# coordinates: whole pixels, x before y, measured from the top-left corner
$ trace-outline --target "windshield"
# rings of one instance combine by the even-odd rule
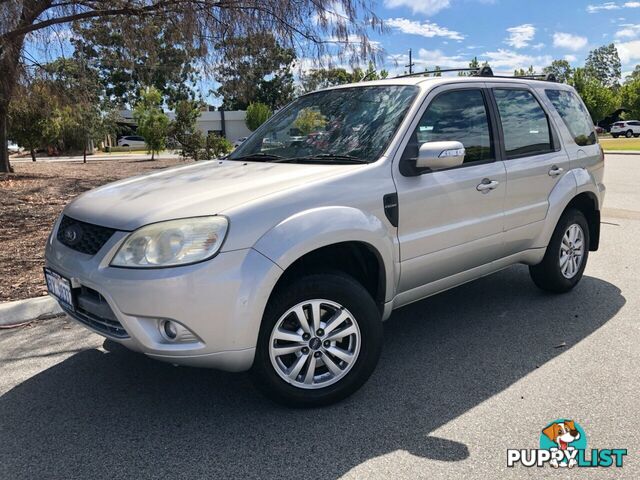
[[[405,115],[418,90],[415,86],[369,86],[343,88],[316,92],[299,98],[270,119],[227,158],[233,160],[294,161],[319,161],[323,163],[336,163],[350,161],[358,163],[375,161],[382,154]]]

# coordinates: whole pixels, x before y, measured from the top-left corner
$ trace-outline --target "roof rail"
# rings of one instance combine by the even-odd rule
[[[552,73],[520,76],[510,76],[494,75],[494,74],[490,66],[486,65],[478,68],[454,68],[435,70],[426,71],[396,76],[395,78],[402,78],[420,76],[426,76],[430,74],[453,72],[471,72],[472,76],[503,78],[513,78],[537,80],[553,82],[557,82],[556,76]]]
[[[421,76],[425,76],[431,74],[439,73],[456,72],[473,72],[475,75],[481,69],[477,68],[450,68],[448,69],[431,70],[407,74],[405,74],[396,76],[395,78],[401,78]]]

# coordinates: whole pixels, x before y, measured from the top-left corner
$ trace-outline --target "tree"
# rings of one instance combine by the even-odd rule
[[[553,74],[558,82],[565,83],[569,83],[572,78],[573,72],[574,71],[568,61],[563,59],[564,60],[553,60],[549,66],[543,68],[543,74]]]
[[[327,43],[324,38],[331,37],[339,39],[338,48],[342,55],[360,58],[368,58],[374,55],[367,40],[370,29],[381,31],[383,22],[372,12],[371,0],[167,0],[160,1],[144,0],[9,0],[0,3],[0,172],[10,171],[7,147],[7,117],[10,103],[22,73],[22,57],[25,38],[30,33],[43,32],[40,36],[30,37],[38,48],[48,43],[46,31],[57,26],[96,19],[120,21],[127,19],[156,18],[164,25],[183,30],[191,46],[203,49],[213,59],[219,58],[225,51],[224,40],[233,37],[252,38],[256,35],[270,34],[285,48],[299,47],[307,57],[320,58],[327,53]],[[348,42],[354,37],[360,38],[361,42]]]
[[[625,77],[627,78],[625,79],[628,83],[628,81],[636,80],[640,79],[640,64],[638,66],[637,64],[631,74]]]
[[[245,110],[251,102],[259,102],[267,104],[271,109],[277,109],[285,105],[293,98],[294,84],[291,66],[296,57],[295,52],[292,48],[284,48],[270,32],[250,37],[235,37],[226,39],[221,47],[225,53],[216,67],[214,77],[221,84],[215,94],[223,98],[221,109],[228,110]]]
[[[101,97],[104,104],[116,104],[122,107],[133,105],[140,90],[145,86],[152,86],[159,90],[171,107],[179,101],[193,98],[194,94],[191,87],[196,81],[196,70],[194,65],[197,59],[203,56],[205,51],[192,44],[187,30],[163,22],[160,17],[128,17],[113,19],[93,19],[83,22],[76,22],[73,27],[74,35],[72,41],[74,48],[74,58],[83,59],[99,80]]]
[[[36,150],[44,146],[53,137],[57,135],[56,128],[58,124],[52,121],[52,114],[56,107],[55,100],[47,86],[43,81],[36,81],[27,86],[20,85],[17,89],[14,100],[11,104],[9,114],[9,137],[23,147],[30,151],[32,161],[36,162]]]
[[[301,89],[303,93],[311,92],[320,89],[343,84],[351,83],[354,81],[352,73],[343,68],[322,68],[320,69],[312,69],[301,75],[300,79]]]
[[[213,158],[217,158],[228,153],[232,151],[233,145],[230,141],[223,137],[214,133],[212,133],[207,136],[206,143],[206,158],[209,159]]]
[[[141,93],[140,98],[134,109],[134,117],[138,125],[137,132],[144,138],[148,149],[152,155],[151,160],[154,160],[155,153],[164,150],[169,126],[169,119],[166,114],[162,111],[162,97],[160,92],[154,87],[149,87]]]
[[[528,76],[532,76],[536,75],[536,72],[532,65],[526,70],[522,69],[522,68],[514,70],[514,76],[517,77]]]
[[[252,131],[254,131],[268,119],[272,114],[271,109],[266,105],[262,103],[251,103],[248,107],[246,113],[245,122],[248,128]]]
[[[194,138],[195,133],[197,132],[196,123],[201,113],[200,106],[198,102],[187,100],[182,100],[177,102],[175,109],[175,119],[170,123],[169,136],[179,143],[183,149],[183,154],[185,147],[191,151],[195,148],[202,148],[202,142]],[[195,142],[195,146],[190,145]]]
[[[632,74],[626,82],[625,82],[620,89],[620,102],[622,107],[631,111],[630,118],[640,118],[640,74],[636,78]],[[636,71],[640,72],[640,68],[636,67]]]
[[[615,44],[611,44],[599,47],[591,51],[588,56],[585,63],[585,70],[589,75],[597,80],[603,85],[609,87],[615,87],[619,86],[619,81],[621,77],[621,62]]]
[[[600,121],[617,108],[618,102],[616,93],[610,88],[602,84],[600,80],[592,75],[586,68],[577,68],[574,72],[572,83],[582,98],[594,122]]]

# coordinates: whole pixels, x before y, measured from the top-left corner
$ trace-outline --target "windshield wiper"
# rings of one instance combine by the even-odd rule
[[[274,162],[302,162],[306,161],[319,162],[327,161],[330,163],[364,164],[369,163],[369,161],[355,156],[325,153],[317,154],[299,157],[283,158],[274,160]]]
[[[240,161],[251,160],[274,161],[283,160],[288,160],[288,158],[283,157],[279,155],[265,153],[263,152],[258,152],[235,158],[227,158],[230,160]]]

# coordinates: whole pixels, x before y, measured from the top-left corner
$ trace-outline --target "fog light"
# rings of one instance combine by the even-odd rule
[[[168,320],[164,320],[161,324],[161,331],[165,337],[169,340],[175,340],[178,335],[178,328],[176,323]]]

